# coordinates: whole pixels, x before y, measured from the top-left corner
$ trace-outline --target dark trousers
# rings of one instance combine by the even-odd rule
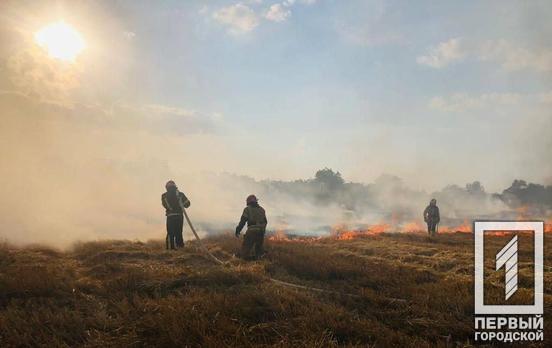
[[[251,251],[254,246],[255,254],[254,258],[258,258],[264,254],[263,243],[264,245],[264,237],[265,231],[260,229],[248,229],[244,236],[242,247],[240,255],[242,259],[251,259]]]
[[[436,227],[438,223],[433,221],[428,221],[427,224],[428,228],[428,232],[430,236],[434,236],[436,233]]]
[[[167,217],[166,226],[167,230],[166,249],[175,249],[175,247],[183,247],[184,245],[183,237],[182,233],[183,227],[183,215],[172,215]]]

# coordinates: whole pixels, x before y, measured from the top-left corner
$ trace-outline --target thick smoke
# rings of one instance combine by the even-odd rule
[[[550,191],[552,187],[525,183],[517,180],[501,193],[487,193],[480,182],[467,183],[464,187],[450,185],[439,191],[431,193],[410,189],[400,178],[389,175],[381,175],[374,183],[368,184],[346,182],[339,173],[327,168],[318,171],[312,179],[287,182],[266,180],[258,182],[251,178],[225,175],[227,181],[240,182],[264,198],[265,203],[273,217],[272,228],[286,230],[298,233],[327,233],[336,227],[344,225],[350,228],[368,228],[373,225],[387,225],[388,230],[405,231],[414,228],[423,228],[422,212],[431,198],[436,198],[441,210],[442,224],[450,228],[468,224],[475,219],[512,219],[519,218],[546,219],[552,207],[550,203]]]
[[[213,159],[204,155],[202,148],[213,146],[209,131],[215,124],[204,116],[199,123],[190,115],[178,110],[158,110],[147,106],[146,113],[135,108],[130,111],[121,106],[108,111],[91,106],[74,105],[70,106],[39,102],[23,94],[1,93],[2,110],[0,188],[0,238],[16,243],[46,243],[65,247],[77,240],[87,240],[119,238],[134,239],[164,238],[164,218],[160,198],[165,181],[173,178],[193,203],[189,212],[202,233],[216,233],[234,228],[244,206],[244,198],[251,193],[257,194],[269,215],[269,229],[307,233],[324,234],[342,223],[355,229],[377,224],[388,224],[392,230],[405,230],[405,225],[413,223],[423,227],[421,212],[433,196],[437,199],[443,215],[443,225],[455,226],[476,218],[547,218],[551,207],[551,187],[516,181],[501,193],[487,193],[479,182],[474,182],[463,187],[451,185],[437,192],[430,193],[409,188],[400,178],[385,174],[370,184],[347,182],[340,174],[329,169],[320,170],[310,179],[291,181],[256,180],[249,177],[203,170],[212,166]],[[167,137],[167,130],[152,126],[151,117],[157,117],[159,125],[178,117],[196,127],[187,127],[195,133],[178,132]],[[227,164],[222,157],[215,160],[224,169]]]

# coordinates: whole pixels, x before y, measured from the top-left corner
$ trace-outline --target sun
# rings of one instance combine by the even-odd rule
[[[50,57],[69,62],[74,62],[77,57],[86,47],[83,37],[74,28],[63,21],[59,21],[48,25],[36,32],[34,36],[35,42],[41,47],[47,51]]]

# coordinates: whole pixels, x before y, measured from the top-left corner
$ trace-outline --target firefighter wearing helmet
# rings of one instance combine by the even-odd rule
[[[264,252],[263,245],[265,232],[267,224],[267,220],[265,211],[258,203],[258,198],[254,195],[249,195],[246,200],[246,205],[247,205],[243,211],[240,221],[235,231],[236,237],[239,237],[241,231],[247,222],[247,229],[245,233],[241,250],[239,254],[240,257],[247,260],[254,259],[258,259],[263,256]],[[251,252],[254,247],[254,257],[251,256]]]
[[[438,206],[436,204],[436,199],[431,199],[430,203],[425,209],[423,213],[424,221],[427,223],[429,236],[436,236],[436,230],[437,226],[440,221],[440,214]]]
[[[180,248],[184,246],[182,231],[183,229],[183,211],[190,206],[190,202],[184,193],[180,192],[174,181],[170,180],[165,184],[166,192],[161,195],[162,204],[166,211],[166,225],[167,231],[166,244],[166,248],[175,249],[175,247]]]

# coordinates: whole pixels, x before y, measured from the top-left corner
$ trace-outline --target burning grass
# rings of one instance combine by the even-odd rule
[[[267,242],[268,256],[263,261],[248,263],[233,259],[231,255],[238,246],[238,240],[228,235],[206,239],[206,246],[219,257],[231,262],[226,266],[214,265],[192,242],[182,251],[166,252],[161,241],[146,242],[110,241],[77,244],[72,251],[64,252],[43,247],[16,248],[4,244],[0,249],[0,342],[2,347],[23,346],[167,346],[215,347],[228,346],[322,347],[343,345],[404,347],[463,346],[471,344],[473,332],[473,240],[469,233],[448,233],[431,240],[422,234],[363,233],[359,231],[351,238],[342,238],[345,234],[336,234],[336,238],[289,238],[284,235]],[[327,293],[313,292],[285,287],[270,282],[269,277],[331,291]],[[552,278],[547,270],[545,274],[545,303],[550,303]],[[501,297],[503,290],[498,279],[487,290],[491,297]],[[496,235],[490,239],[489,248],[499,248],[508,239]],[[528,295],[531,284],[520,281],[519,301]],[[528,275],[532,271],[527,264],[520,263],[520,275]],[[547,252],[544,263],[549,264],[552,254]],[[549,322],[545,320],[545,333],[551,330]],[[544,318],[551,314],[548,306]]]

